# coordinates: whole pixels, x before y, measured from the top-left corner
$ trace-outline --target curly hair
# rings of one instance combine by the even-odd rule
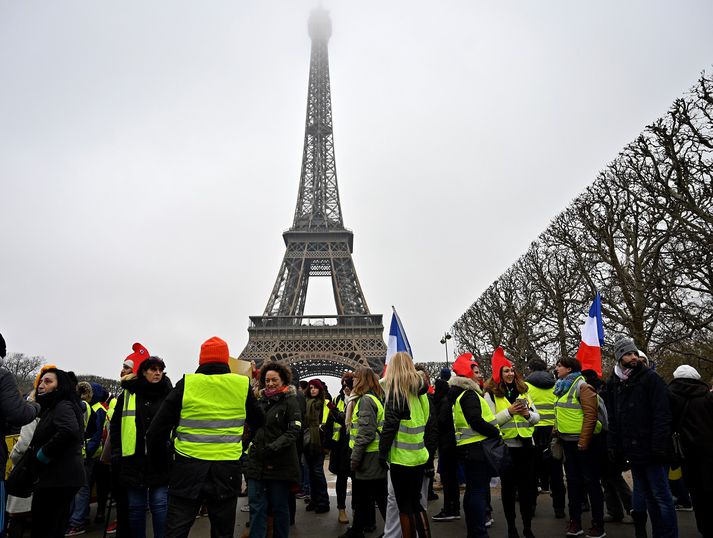
[[[272,361],[270,362],[266,362],[262,367],[260,373],[260,382],[261,386],[265,386],[265,379],[268,371],[273,371],[277,372],[285,386],[291,385],[292,375],[291,371],[283,362]]]

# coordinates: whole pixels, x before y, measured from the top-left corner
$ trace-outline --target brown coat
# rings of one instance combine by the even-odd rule
[[[590,384],[582,383],[579,389],[579,398],[583,413],[583,423],[578,442],[578,447],[583,450],[587,449],[594,434],[594,431],[598,417],[598,398],[595,390]]]

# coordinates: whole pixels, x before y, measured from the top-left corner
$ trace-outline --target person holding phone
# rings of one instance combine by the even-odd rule
[[[528,538],[535,538],[531,526],[535,504],[534,491],[535,474],[534,473],[535,451],[532,439],[535,425],[540,418],[536,408],[528,392],[528,388],[521,376],[505,356],[500,346],[494,353],[492,361],[492,377],[485,386],[485,399],[494,414],[504,440],[509,449],[512,460],[512,465],[509,470],[501,476],[501,497],[508,528],[508,538],[520,538],[516,525],[516,499],[519,498],[520,510],[523,526],[523,537]]]

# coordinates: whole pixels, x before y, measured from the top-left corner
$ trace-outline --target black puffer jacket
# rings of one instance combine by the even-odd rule
[[[615,375],[610,376],[606,386],[606,403],[609,421],[607,447],[614,452],[617,459],[624,458],[632,464],[666,463],[670,457],[671,437],[671,413],[667,386],[660,376],[640,362],[625,382]]]
[[[258,402],[265,415],[265,424],[254,432],[253,439],[247,457],[246,475],[249,479],[260,480],[286,480],[292,482],[298,482],[300,473],[299,462],[297,452],[297,441],[301,434],[302,415],[294,386],[289,386],[288,392],[269,397],[262,395]]]
[[[169,484],[168,452],[165,452],[163,457],[157,457],[150,465],[146,453],[145,437],[149,427],[165,398],[172,389],[171,380],[165,376],[156,384],[149,383],[144,376],[130,376],[122,381],[123,392],[118,397],[114,413],[111,420],[110,433],[113,461],[120,464],[120,481],[126,487],[151,487]],[[121,424],[123,407],[127,393],[136,394],[136,442],[134,455],[122,457]]]
[[[679,378],[672,381],[669,385],[670,399],[673,422],[672,429],[680,433],[683,444],[683,448],[687,459],[712,458],[711,449],[713,445],[713,394],[706,383],[700,380]]]
[[[435,382],[434,402],[437,419],[439,457],[442,458],[454,453],[456,447],[455,434],[452,412],[452,405],[448,397],[449,387],[448,381],[438,378]]]
[[[460,405],[467,422],[472,429],[477,432],[490,438],[495,438],[501,436],[497,427],[487,422],[483,419],[479,394],[482,398],[482,391],[479,385],[474,381],[468,378],[460,376],[454,376],[449,381],[450,389],[448,395],[449,401],[452,407],[460,395],[465,392],[460,400]],[[481,443],[469,443],[457,448],[458,458],[462,460],[485,461]]]
[[[208,481],[210,488],[218,498],[224,499],[230,497],[237,496],[241,482],[239,461],[228,460],[222,461],[203,460],[185,457],[176,453],[170,474],[169,489],[170,494],[187,499],[197,499]],[[158,466],[166,451],[166,446],[171,433],[179,425],[184,391],[184,379],[181,379],[167,396],[153,420],[147,434],[147,442],[149,457]],[[246,423],[253,432],[263,425],[264,416],[252,392],[248,391],[246,403]],[[224,363],[207,363],[198,367],[196,373],[210,375],[230,374],[230,367]]]
[[[40,406],[33,402],[26,402],[21,396],[17,384],[13,375],[4,368],[0,368],[0,418],[0,437],[4,438],[9,432],[9,428],[18,428],[33,421],[37,416],[40,411]],[[6,443],[0,443],[0,469],[5,469],[8,455]]]
[[[85,475],[82,457],[82,451],[84,424],[83,413],[78,403],[68,399],[60,399],[56,393],[50,393],[36,398],[42,405],[40,418],[31,442],[31,446],[35,454],[40,451],[49,459],[49,463],[36,462],[38,473],[38,480],[34,488],[70,487],[81,487],[85,481]]]

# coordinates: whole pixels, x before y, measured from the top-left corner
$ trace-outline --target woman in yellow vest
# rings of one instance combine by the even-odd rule
[[[161,405],[172,389],[171,381],[164,375],[165,363],[160,357],[150,356],[140,364],[136,375],[129,375],[122,379],[123,392],[119,395],[110,424],[110,442],[112,453],[112,460],[119,461],[119,477],[121,485],[126,488],[128,500],[129,526],[132,538],[144,538],[146,534],[146,510],[150,509],[152,517],[153,535],[160,538],[164,536],[167,510],[169,474],[168,465],[158,468],[150,463],[147,453],[145,440],[147,431]]]
[[[508,538],[520,538],[516,525],[516,500],[519,500],[520,510],[523,526],[523,537],[534,538],[531,526],[535,502],[535,474],[534,470],[535,452],[533,441],[534,426],[539,420],[539,414],[528,392],[528,388],[521,376],[502,352],[502,348],[498,348],[493,356],[492,375],[485,388],[485,399],[494,415],[512,459],[512,465],[509,470],[501,475],[501,499],[508,528]]]
[[[306,508],[307,511],[313,511],[318,514],[328,512],[330,508],[329,497],[327,490],[327,483],[324,471],[324,462],[325,452],[324,440],[325,436],[324,427],[328,413],[324,387],[319,379],[313,379],[308,382],[307,409],[304,423],[309,441],[304,448],[304,454],[309,473],[311,499]]]
[[[346,513],[346,505],[347,487],[350,471],[349,431],[345,429],[345,421],[346,401],[350,396],[353,385],[353,372],[345,372],[341,379],[341,390],[332,403],[328,401],[327,405],[329,412],[325,428],[329,442],[330,455],[328,469],[330,473],[336,475],[336,481],[335,488],[337,500],[338,516],[339,523],[348,524],[349,520]]]
[[[387,481],[386,472],[379,462],[379,444],[384,418],[383,392],[376,374],[369,367],[359,367],[354,374],[354,385],[348,409],[351,411],[346,422],[349,428],[349,445],[352,449],[351,453],[350,468],[353,474],[352,493],[352,501],[354,509],[354,517],[353,526],[339,538],[363,538],[365,529],[375,524],[375,503],[385,521],[386,515]]]
[[[600,537],[605,535],[604,528],[603,494],[600,482],[600,462],[604,456],[604,439],[599,434],[603,428],[603,424],[598,418],[598,396],[593,387],[587,384],[581,374],[581,364],[576,358],[565,357],[559,360],[556,365],[557,380],[554,393],[557,398],[555,405],[555,430],[553,434],[561,439],[564,451],[570,519],[566,531],[566,536],[579,536],[584,534],[581,519],[582,504],[589,496],[592,518],[592,527],[587,533],[588,537]]]
[[[386,402],[384,424],[379,445],[379,457],[383,467],[388,467],[399,513],[399,519],[403,536],[407,538],[418,537],[430,537],[430,529],[427,515],[419,500],[426,462],[430,458],[424,442],[425,430],[429,415],[430,406],[427,395],[427,387],[416,370],[409,354],[404,352],[398,352],[390,360],[383,381]]]
[[[482,390],[478,382],[480,375],[479,366],[470,353],[464,353],[457,358],[453,365],[454,376],[449,381],[450,388],[447,397],[453,408],[453,417],[455,434],[456,452],[459,461],[463,466],[466,488],[463,498],[463,504],[468,538],[487,538],[486,517],[489,490],[490,472],[481,443],[486,439],[499,437],[500,433],[494,415],[482,396]]]

